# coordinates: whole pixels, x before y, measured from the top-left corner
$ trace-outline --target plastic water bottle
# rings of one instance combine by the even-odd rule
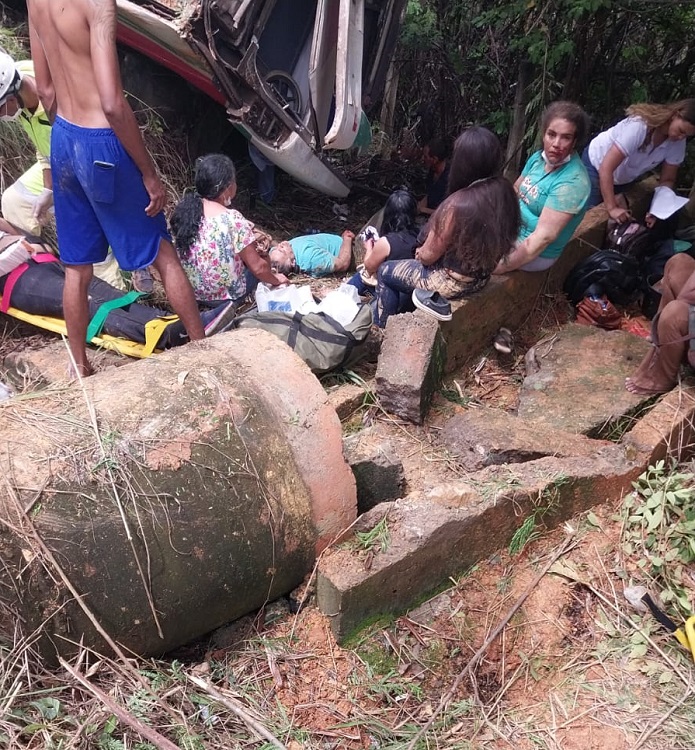
[[[0,381],[0,401],[6,400],[12,397],[14,393],[11,388]]]

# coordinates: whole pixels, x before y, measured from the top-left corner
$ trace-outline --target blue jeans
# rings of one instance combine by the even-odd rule
[[[374,322],[380,327],[384,327],[389,316],[414,309],[412,302],[412,293],[415,288],[438,292],[447,299],[457,299],[471,294],[484,286],[489,277],[478,281],[457,279],[450,275],[440,262],[426,267],[417,260],[403,260],[383,262],[377,270],[376,307]]]
[[[597,170],[590,161],[587,146],[582,154],[582,161],[587,170],[591,183],[591,190],[589,198],[586,205],[587,210],[603,202],[603,197],[600,188],[599,174]],[[620,185],[614,185],[614,194],[617,195],[624,193],[635,181],[629,183]]]

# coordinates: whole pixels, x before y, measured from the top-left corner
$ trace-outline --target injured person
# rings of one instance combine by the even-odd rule
[[[63,289],[65,281],[65,269],[55,256],[42,244],[15,232],[9,224],[0,219],[0,311],[44,328],[57,330],[54,322],[63,320]],[[142,295],[137,292],[125,294],[95,276],[90,283],[88,291],[90,322],[87,334],[88,342],[104,343],[103,336],[109,336],[108,346],[129,355],[143,357],[148,356],[154,351],[184,344],[189,340],[184,327],[178,317],[162,309],[140,304],[136,300]],[[235,316],[234,303],[224,303],[202,314],[206,337],[225,328]],[[119,346],[118,341],[133,342],[142,346]]]

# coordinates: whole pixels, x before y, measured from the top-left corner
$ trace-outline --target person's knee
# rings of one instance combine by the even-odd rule
[[[688,334],[689,314],[689,306],[686,302],[679,300],[675,300],[668,303],[661,312],[658,324],[659,340],[661,344],[683,337]]]
[[[664,280],[667,281],[673,277],[680,276],[693,270],[695,270],[695,259],[686,253],[677,253],[667,260],[664,270]]]

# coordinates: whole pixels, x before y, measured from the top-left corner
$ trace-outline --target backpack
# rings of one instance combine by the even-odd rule
[[[629,255],[640,260],[653,252],[656,238],[651,230],[635,221],[629,221],[622,224],[610,222],[607,228],[607,243],[608,249],[615,250],[625,255]]]
[[[264,312],[252,311],[238,317],[231,323],[229,330],[237,328],[260,328],[269,331],[284,341],[299,355],[314,373],[319,375],[341,368],[349,367],[361,358],[364,353],[364,347],[372,322],[372,312],[369,304],[362,304],[352,322],[345,327],[324,313],[311,313],[303,314],[298,312],[268,311]]]
[[[576,265],[569,273],[563,286],[563,290],[574,306],[582,299],[589,296],[600,297],[604,295],[615,305],[626,305],[635,299],[642,289],[642,276],[639,263],[636,258],[614,250],[601,250],[594,253]]]

